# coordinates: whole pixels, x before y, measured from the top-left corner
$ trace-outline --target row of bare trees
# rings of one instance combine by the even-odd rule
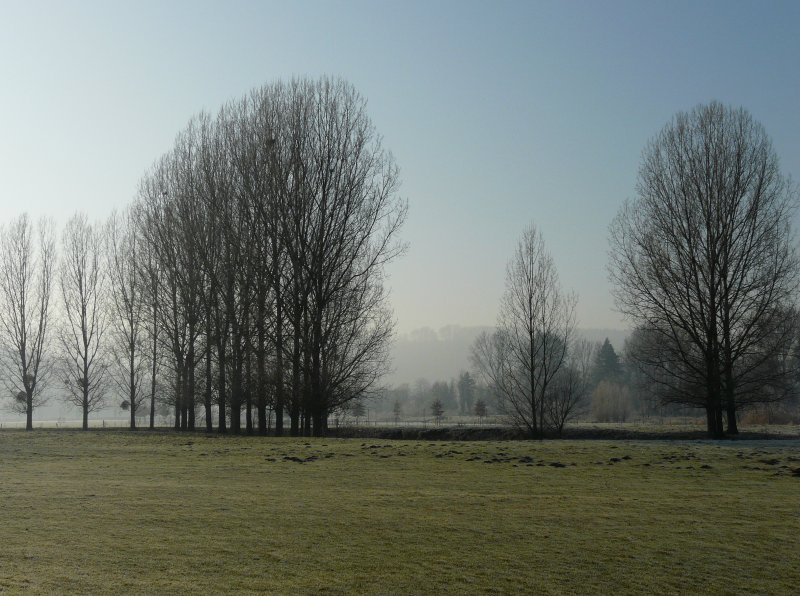
[[[292,433],[325,434],[329,414],[352,400],[369,396],[388,367],[388,344],[393,326],[384,288],[384,265],[404,249],[396,238],[407,208],[397,195],[397,169],[365,113],[365,102],[348,83],[332,79],[269,84],[222,108],[215,117],[200,113],[180,134],[172,151],[161,158],[141,183],[137,210],[141,240],[149,252],[152,305],[171,375],[176,427],[194,429],[196,406],[201,395],[206,429],[212,428],[212,409],[217,408],[219,429],[239,432],[243,412],[247,431],[266,432],[268,411],[275,411],[275,432],[282,434],[284,414],[288,412]]]
[[[32,428],[33,410],[45,402],[47,382],[63,379],[63,390],[55,383],[65,400],[81,409],[84,429],[88,426],[88,414],[104,405],[106,374],[109,370],[105,354],[101,352],[107,323],[106,294],[105,234],[103,228],[89,224],[85,216],[77,214],[66,224],[61,237],[61,257],[57,260],[57,243],[54,223],[45,219],[35,224],[25,213],[2,228],[0,244],[0,333],[2,381],[9,394],[11,410],[26,415],[26,428]]]
[[[63,378],[69,398],[87,414],[103,403],[114,383],[133,426],[148,406],[151,427],[159,400],[173,407],[176,428],[195,429],[201,416],[206,430],[242,430],[266,432],[274,413],[275,432],[282,435],[284,415],[289,417],[292,433],[325,434],[329,414],[376,391],[387,368],[393,321],[385,299],[384,266],[404,249],[397,236],[406,214],[406,204],[398,196],[398,171],[365,112],[366,102],[350,85],[337,79],[268,84],[221,108],[215,116],[204,113],[192,118],[171,149],[143,176],[135,202],[100,229],[77,215],[65,228],[59,264],[60,313],[58,331]],[[46,351],[55,250],[52,235],[43,228],[37,245],[27,218],[3,232],[2,319],[7,383],[24,398],[29,424],[49,366]]]

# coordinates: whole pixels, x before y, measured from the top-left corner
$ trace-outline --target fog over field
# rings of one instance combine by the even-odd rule
[[[469,326],[449,325],[436,330],[427,327],[417,329],[409,333],[398,335],[393,345],[393,370],[387,379],[388,383],[395,385],[410,383],[422,378],[432,380],[457,378],[461,371],[471,371],[470,357],[471,347],[477,337],[483,332],[489,332],[494,328],[487,326]],[[621,353],[628,331],[619,329],[578,328],[577,335],[594,343],[601,342],[608,338],[617,351]]]

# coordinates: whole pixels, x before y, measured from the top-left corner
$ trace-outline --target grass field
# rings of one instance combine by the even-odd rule
[[[543,442],[442,442],[226,437],[156,433],[49,431],[0,431],[0,591],[35,593],[376,593],[380,594],[451,593],[795,593],[800,582],[800,474],[800,449],[797,442],[730,442],[726,443],[559,441]]]

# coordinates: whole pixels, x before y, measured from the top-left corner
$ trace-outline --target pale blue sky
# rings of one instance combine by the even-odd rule
[[[800,179],[800,2],[411,2],[234,2],[0,2],[0,218],[5,220],[24,209],[64,221],[76,209],[100,218],[131,200],[141,173],[167,148],[191,115],[202,109],[212,109],[262,83],[292,76],[336,75],[351,81],[369,101],[369,112],[402,170],[402,192],[411,205],[403,236],[411,244],[407,256],[390,267],[393,302],[400,332],[424,326],[491,324],[495,318],[507,260],[523,227],[531,221],[541,228],[566,286],[580,294],[579,321],[583,327],[620,327],[606,280],[607,227],[622,201],[633,193],[640,154],[645,144],[676,112],[713,99],[749,109],[772,137],[785,171]]]

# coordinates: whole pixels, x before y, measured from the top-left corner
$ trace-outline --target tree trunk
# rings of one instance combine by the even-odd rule
[[[273,286],[275,294],[275,379],[274,408],[276,417],[275,426],[275,436],[283,436],[284,393],[283,346],[283,296],[281,284],[277,242],[277,233],[273,233]]]
[[[151,382],[150,410],[149,419],[149,427],[151,430],[154,429],[155,414],[155,403],[156,383],[155,370],[153,370]],[[154,363],[153,369],[155,369],[155,365]]]
[[[193,344],[191,344],[187,356],[187,381],[185,385],[186,399],[186,406],[188,417],[187,426],[190,431],[194,431],[196,426],[195,413],[196,409],[195,390],[195,349]],[[194,328],[190,325],[190,338],[193,337]]]
[[[314,423],[314,433],[316,434],[318,424],[321,420],[322,413],[326,410],[325,398],[322,375],[322,344],[321,340],[322,334],[322,322],[318,313],[315,313],[313,325],[312,345],[311,354],[311,368],[309,402],[307,409],[307,419]]]
[[[226,418],[227,413],[226,384],[226,360],[225,347],[224,343],[217,343],[219,367],[218,392],[219,404],[218,402],[219,413],[218,432],[222,434],[226,433],[227,429]]]
[[[276,345],[275,396],[274,408],[276,417],[275,428],[276,436],[283,436],[283,431],[284,403],[285,399],[285,392],[283,376],[284,374],[282,328],[281,319],[282,315],[278,314],[278,318],[276,324]]]
[[[33,406],[32,400],[33,390],[27,390],[26,393],[26,430],[33,430],[32,422],[32,418]]]
[[[729,308],[726,303],[724,310],[723,317],[723,338],[724,360],[724,395],[725,407],[727,414],[727,434],[738,434],[738,427],[736,419],[735,388],[733,374],[733,358],[731,342],[730,317]]]
[[[304,370],[300,405],[301,429],[303,436],[310,436],[311,424],[311,401],[310,392],[311,384],[310,362],[311,358],[308,351],[305,349],[303,370]]]
[[[716,418],[714,415],[714,408],[711,404],[706,404],[706,428],[708,431],[708,436],[713,439],[716,432]]]
[[[738,426],[737,422],[736,409],[731,405],[729,405],[726,410],[727,416],[727,434],[738,434]]]
[[[212,364],[211,332],[210,313],[208,313],[207,318],[206,348],[205,369],[205,389],[204,400],[205,418],[206,432],[213,432],[212,409],[212,387],[213,383]]]
[[[267,422],[266,418],[267,398],[266,363],[266,340],[264,327],[266,314],[263,299],[259,297],[257,324],[256,371],[256,379],[258,430],[260,435],[267,435]]]
[[[256,368],[256,375],[255,384],[257,417],[258,431],[260,435],[266,435],[267,431],[266,413],[267,405],[266,355],[266,333],[265,329],[266,319],[266,303],[267,285],[262,275],[258,277],[258,284],[255,327],[256,331],[256,344],[255,348]]]
[[[129,376],[130,412],[130,430],[136,430],[136,393],[135,374],[134,370],[135,362],[134,352],[135,346],[134,342],[131,342],[130,351],[129,372],[130,372]]]
[[[297,401],[293,400],[290,410],[290,436],[295,437],[300,436],[300,415],[299,396],[297,396]],[[277,418],[276,420],[276,426],[277,424]]]
[[[246,389],[244,392],[246,407],[246,432],[248,435],[252,435],[254,430],[253,424],[252,411],[253,406],[252,393],[251,361],[251,356],[248,349],[248,353],[245,357],[245,377],[244,375]]]
[[[232,433],[239,434],[241,430],[242,383],[241,375],[242,371],[241,355],[237,353],[240,349],[236,347],[237,338],[234,338],[234,344],[232,358],[232,368],[230,406],[231,411],[230,418],[230,429]]]
[[[535,368],[534,364],[535,352],[535,348],[533,330],[533,323],[530,317],[528,321],[529,326],[528,330],[529,340],[528,351],[529,367],[529,378],[528,378],[530,393],[531,420],[532,434],[531,438],[536,438],[537,432],[537,406],[535,396]]]
[[[707,430],[710,438],[715,439],[721,439],[725,437],[723,422],[722,409],[719,404],[718,398],[716,401],[712,401],[711,404],[706,406],[707,420]]]
[[[300,415],[301,393],[301,359],[302,353],[300,339],[300,329],[299,324],[296,324],[294,333],[292,359],[292,395],[290,407],[290,435],[294,437],[299,436],[300,432]],[[279,422],[278,413],[276,409],[276,435]]]
[[[258,401],[257,405],[258,431],[260,435],[267,435],[267,408],[266,397],[261,393],[259,393]]]
[[[174,428],[176,430],[181,430],[181,415],[182,407],[181,409],[182,395],[182,367],[178,366],[176,368],[175,389],[174,387],[175,396],[174,415],[175,413]]]
[[[719,438],[720,439],[725,438],[725,435],[723,423],[723,413],[721,405],[718,403],[715,409],[715,415],[716,423],[715,421],[716,430],[716,434],[715,438]]]
[[[715,439],[724,438],[722,423],[722,409],[721,405],[722,395],[722,380],[719,368],[720,360],[720,349],[716,327],[712,326],[708,336],[708,351],[705,357],[707,385],[706,405],[708,410],[708,420],[709,426],[708,431],[711,438]],[[716,312],[716,302],[713,294],[709,301],[709,312]]]
[[[327,430],[327,410],[321,409],[314,413],[313,420],[313,436],[318,437],[325,437]]]
[[[157,367],[158,335],[156,331],[155,323],[154,322],[152,352],[151,383],[150,410],[149,428],[154,430],[155,408],[156,381]],[[154,302],[154,309],[153,311],[154,321],[157,314],[157,307]]]

